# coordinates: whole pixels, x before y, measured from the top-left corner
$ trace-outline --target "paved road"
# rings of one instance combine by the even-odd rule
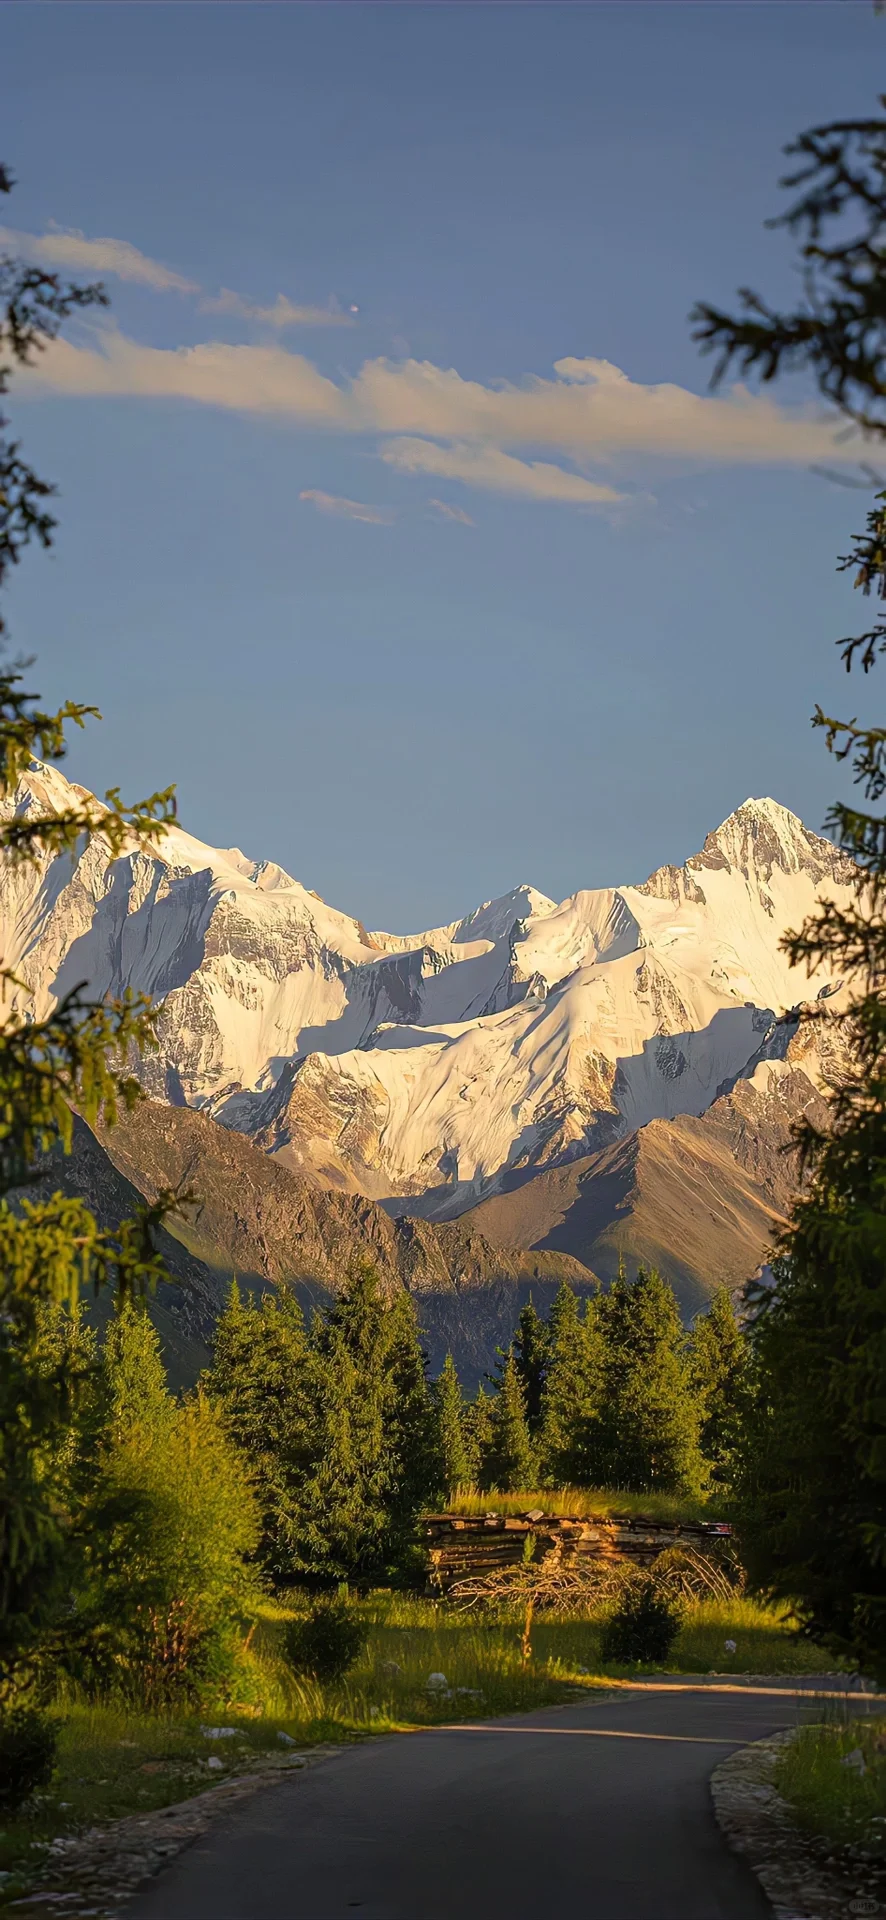
[[[749,1869],[728,1851],[713,1818],[708,1783],[711,1770],[731,1750],[795,1722],[804,1703],[761,1693],[668,1690],[655,1693],[636,1692],[469,1728],[439,1729],[367,1743],[275,1785],[234,1811],[173,1864],[130,1909],[132,1920],[761,1920],[771,1912]]]

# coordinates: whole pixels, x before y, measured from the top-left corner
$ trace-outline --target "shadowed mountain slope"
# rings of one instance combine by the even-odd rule
[[[700,1310],[718,1287],[739,1288],[762,1262],[783,1225],[797,1186],[796,1159],[791,1150],[791,1127],[805,1113],[820,1123],[826,1111],[822,1096],[803,1069],[778,1062],[761,1065],[751,1080],[741,1080],[703,1115],[657,1120],[599,1152],[536,1175],[531,1181],[489,1199],[463,1217],[492,1240],[518,1241],[537,1250],[568,1252],[593,1267],[605,1284],[614,1276],[622,1257],[631,1271],[641,1262],[657,1266],[673,1284],[686,1317]]]

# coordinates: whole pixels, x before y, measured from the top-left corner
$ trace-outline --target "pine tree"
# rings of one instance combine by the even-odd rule
[[[540,1463],[544,1484],[556,1487],[592,1485],[595,1435],[601,1392],[602,1364],[602,1344],[597,1303],[589,1300],[582,1315],[574,1290],[564,1283],[553,1304],[549,1322],[549,1353],[542,1402],[539,1442]]]
[[[466,1428],[464,1399],[452,1355],[448,1352],[440,1375],[432,1387],[437,1426],[437,1444],[439,1460],[439,1483],[445,1498],[449,1500],[461,1489],[469,1487],[474,1478]]]
[[[513,1342],[513,1350],[516,1367],[523,1389],[530,1435],[534,1437],[539,1427],[546,1370],[548,1364],[550,1340],[548,1324],[538,1315],[531,1297],[521,1310]]]
[[[531,1489],[536,1473],[535,1460],[527,1422],[524,1391],[513,1355],[509,1355],[504,1365],[499,1386],[492,1399],[490,1443],[482,1464],[483,1486],[503,1492]]]
[[[851,986],[848,1032],[856,1058],[831,1086],[827,1126],[799,1128],[800,1165],[809,1176],[780,1247],[775,1291],[759,1298],[752,1342],[753,1407],[742,1452],[740,1487],[742,1546],[756,1580],[774,1594],[790,1598],[806,1628],[821,1642],[886,1679],[886,996],[886,818],[875,810],[886,791],[886,727],[829,717],[818,707],[812,719],[839,760],[849,759],[862,802],[835,804],[827,819],[836,841],[859,867],[856,897],[847,908],[825,897],[807,923],[784,941],[789,957],[811,969],[824,961]],[[886,598],[886,504],[875,448],[886,440],[886,114],[816,126],[800,135],[787,150],[797,164],[783,184],[798,195],[775,222],[799,242],[798,303],[782,312],[745,289],[737,318],[705,304],[696,308],[697,339],[719,353],[716,379],[732,367],[769,381],[791,369],[810,374],[822,398],[865,435],[858,458],[874,494],[865,527],[839,562],[865,597]],[[886,620],[881,613],[865,630],[837,641],[845,667],[871,671],[886,648]],[[828,1020],[827,1006],[817,1006],[814,1018]]]
[[[330,1309],[316,1318],[314,1334],[312,1459],[303,1483],[293,1559],[304,1571],[329,1580],[385,1571],[402,1563],[409,1550],[419,1510],[434,1490],[435,1470],[433,1413],[412,1302],[404,1292],[388,1303],[374,1268],[364,1263]]]
[[[592,1441],[590,1467],[595,1484],[638,1491],[694,1492],[701,1486],[705,1475],[698,1442],[699,1410],[692,1390],[685,1340],[673,1291],[656,1270],[640,1268],[632,1285],[623,1269],[600,1305],[600,1324],[603,1337],[601,1406]]]
[[[487,1483],[485,1465],[492,1442],[492,1429],[491,1398],[480,1384],[474,1399],[465,1406],[463,1423],[469,1470],[468,1483],[475,1487],[485,1487]]]
[[[131,1106],[140,1091],[129,1069],[132,1051],[152,1043],[153,1019],[148,1004],[131,998],[94,1004],[80,990],[67,995],[43,1021],[18,1011],[19,984],[8,969],[0,968],[7,1000],[0,1039],[0,1631],[0,1709],[29,1679],[64,1595],[69,1541],[69,1524],[46,1469],[72,1417],[81,1377],[65,1355],[53,1371],[40,1365],[41,1309],[67,1301],[73,1307],[83,1286],[113,1284],[121,1295],[140,1290],[163,1271],[151,1245],[151,1228],[169,1209],[170,1195],[107,1234],[84,1203],[58,1195],[13,1209],[7,1196],[29,1184],[41,1154],[58,1142],[70,1148],[73,1104],[91,1122],[101,1109],[110,1126],[120,1106]],[[25,692],[22,672],[9,665],[0,672],[0,799],[7,803],[0,833],[4,865],[30,861],[46,873],[57,854],[78,852],[97,833],[114,856],[158,836],[174,813],[170,791],[127,810],[113,791],[102,805],[87,799],[60,811],[13,808],[10,801],[33,756],[57,761],[64,757],[66,725],[83,725],[93,709],[67,701],[57,713],[41,710],[38,697]],[[102,288],[67,286],[57,277],[3,254],[0,258],[0,395],[6,392],[12,371],[31,360],[76,309],[106,300]],[[31,541],[48,547],[55,523],[46,503],[53,490],[28,466],[0,416],[0,587]],[[12,177],[0,166],[0,194],[11,191]]]
[[[258,1305],[250,1295],[244,1301],[234,1281],[226,1310],[215,1327],[213,1366],[203,1378],[208,1396],[219,1408],[227,1431],[245,1455],[263,1519],[257,1557],[266,1571],[279,1585],[291,1584],[297,1572],[303,1486],[315,1460],[317,1422],[315,1360],[298,1303],[292,1294],[264,1295]]]
[[[714,1295],[707,1313],[697,1317],[693,1324],[689,1352],[691,1378],[701,1417],[699,1440],[702,1455],[709,1467],[714,1482],[725,1486],[731,1483],[747,1396],[747,1345],[738,1325],[729,1294],[724,1289]]]

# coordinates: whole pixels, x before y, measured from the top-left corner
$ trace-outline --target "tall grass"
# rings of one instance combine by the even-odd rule
[[[567,1488],[554,1490],[482,1493],[472,1489],[462,1489],[448,1502],[447,1511],[465,1515],[501,1514],[506,1515],[521,1515],[534,1509],[548,1515],[571,1517],[641,1516],[668,1522],[717,1520],[723,1507],[714,1495],[705,1498],[663,1493],[635,1493],[607,1489]]]
[[[829,1703],[831,1710],[823,1723],[801,1727],[783,1752],[776,1769],[775,1785],[790,1805],[799,1824],[809,1833],[822,1837],[830,1846],[861,1846],[882,1860],[886,1855],[886,1722],[881,1718],[857,1718],[836,1709],[836,1703]]]

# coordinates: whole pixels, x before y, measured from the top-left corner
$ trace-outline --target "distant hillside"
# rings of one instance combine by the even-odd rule
[[[233,1273],[249,1287],[293,1285],[306,1304],[339,1291],[356,1257],[370,1257],[390,1290],[403,1286],[414,1295],[434,1367],[451,1347],[466,1379],[474,1380],[492,1364],[496,1345],[506,1338],[529,1290],[544,1304],[565,1278],[585,1293],[597,1287],[593,1274],[567,1253],[513,1249],[491,1243],[476,1228],[461,1221],[440,1225],[404,1218],[392,1219],[371,1200],[319,1189],[200,1112],[145,1101],[98,1137],[77,1119],[73,1155],[54,1154],[42,1184],[45,1191],[57,1186],[84,1197],[104,1224],[115,1224],[141,1195],[151,1201],[165,1188],[190,1189],[197,1198],[161,1237],[164,1256],[181,1289],[164,1289],[158,1303],[164,1335],[176,1351],[179,1373],[204,1362],[211,1330]]]

